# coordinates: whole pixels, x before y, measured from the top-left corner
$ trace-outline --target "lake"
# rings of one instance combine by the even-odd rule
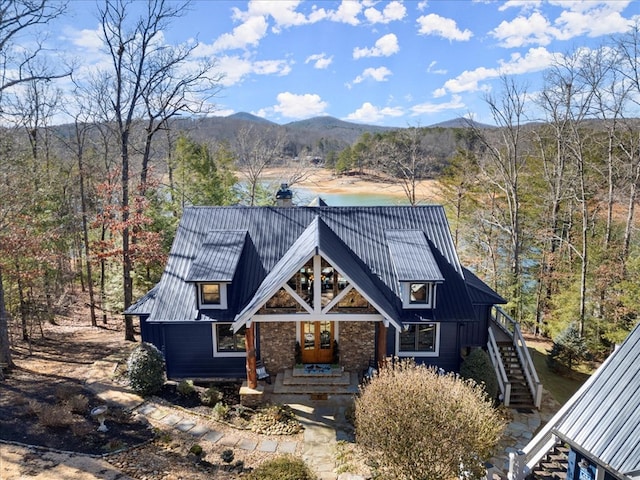
[[[319,196],[330,206],[380,206],[403,205],[410,205],[406,197],[399,197],[394,195],[370,193],[329,193],[319,192],[311,189],[296,186],[292,189],[294,194],[294,204],[302,206],[307,205],[314,199]]]

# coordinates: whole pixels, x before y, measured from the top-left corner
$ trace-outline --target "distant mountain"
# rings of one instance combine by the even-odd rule
[[[277,125],[277,124],[266,119],[246,112],[240,112],[221,118],[244,121],[266,124]]]
[[[490,128],[494,128],[496,127],[486,124],[476,122],[467,118],[461,117],[437,123],[429,126],[429,128],[472,128],[470,127],[481,129]]]

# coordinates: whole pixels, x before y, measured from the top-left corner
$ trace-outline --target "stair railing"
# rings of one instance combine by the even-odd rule
[[[542,384],[539,379],[518,323],[514,320],[499,306],[494,306],[492,317],[496,323],[512,340],[516,352],[520,361],[525,378],[536,408],[540,408],[542,397]]]
[[[489,328],[489,337],[487,346],[489,355],[491,359],[497,377],[500,390],[503,397],[503,402],[505,406],[510,406],[511,388],[511,384],[505,370],[503,361],[493,332]]]

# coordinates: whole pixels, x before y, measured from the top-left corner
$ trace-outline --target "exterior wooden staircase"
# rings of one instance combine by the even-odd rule
[[[515,348],[511,342],[499,342],[498,348],[507,377],[511,385],[510,400],[509,407],[517,409],[536,409],[533,397],[528,388],[523,368],[521,364]]]
[[[538,463],[532,471],[530,477],[539,480],[566,480],[568,460],[568,456],[569,448],[561,444],[556,444],[553,449],[548,452]]]

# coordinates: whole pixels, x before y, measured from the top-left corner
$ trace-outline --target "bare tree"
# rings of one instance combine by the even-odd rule
[[[65,11],[67,3],[44,0],[0,0],[0,115],[5,111],[5,97],[13,88],[26,83],[39,80],[49,80],[66,76],[70,72],[37,71],[30,68],[41,55],[42,49],[40,45],[28,50],[14,48],[22,35],[32,32],[37,28],[47,24]],[[2,278],[2,271],[0,271],[0,362],[13,366],[10,349],[8,330],[8,323]],[[0,205],[11,208],[13,202],[5,202],[2,197],[5,192],[0,192]],[[0,212],[0,232],[3,228],[4,212]]]
[[[192,112],[201,110],[204,100],[202,94],[212,96],[217,90],[217,81],[220,77],[209,78],[213,65],[205,64],[194,70],[187,70],[187,62],[197,45],[170,47],[162,43],[161,34],[174,19],[182,15],[188,7],[188,3],[176,3],[163,0],[148,0],[143,14],[136,18],[134,13],[135,3],[122,0],[107,0],[99,9],[99,17],[104,41],[111,60],[110,72],[104,72],[108,77],[111,90],[109,115],[113,118],[119,139],[121,166],[121,182],[122,250],[124,310],[131,305],[133,298],[132,259],[130,253],[130,244],[135,241],[135,232],[129,228],[131,157],[133,150],[133,128],[138,118],[143,117],[147,121],[141,177],[143,188],[146,183],[148,163],[151,155],[151,141],[155,133],[172,117],[182,112]],[[125,339],[134,341],[133,322],[128,315],[125,319]]]

